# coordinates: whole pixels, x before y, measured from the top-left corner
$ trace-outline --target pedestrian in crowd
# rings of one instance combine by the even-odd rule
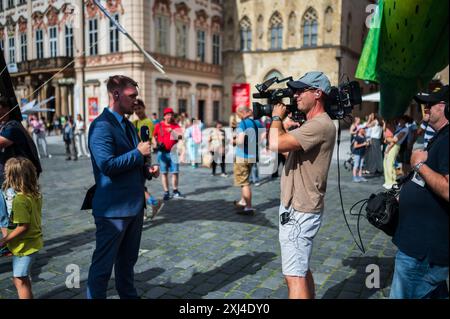
[[[288,152],[285,166],[282,171],[281,186],[281,202],[279,210],[279,237],[281,249],[282,265],[282,271],[288,286],[288,295],[290,299],[307,298],[315,298],[315,290],[313,277],[309,265],[311,257],[313,240],[321,226],[328,172],[331,162],[336,135],[335,125],[325,110],[326,97],[331,91],[330,80],[321,72],[308,72],[297,81],[290,81],[286,84],[293,90],[298,109],[306,114],[307,121],[297,129],[286,132],[282,122],[287,114],[286,106],[280,103],[275,105],[272,114],[272,123],[269,133],[270,150],[283,153]]]
[[[162,177],[161,179],[164,192],[163,200],[169,200],[172,198],[185,198],[178,189],[179,179],[179,162],[177,148],[175,146],[183,137],[180,126],[173,121],[174,112],[172,108],[168,107],[163,110],[164,117],[163,121],[155,125],[153,136],[153,147],[158,150],[157,157]],[[172,175],[172,185],[173,191],[172,195],[170,194],[168,176],[169,171]]]
[[[397,121],[397,125],[392,137],[385,135],[385,140],[389,143],[386,148],[384,162],[384,172],[385,182],[382,186],[389,191],[395,183],[397,179],[397,175],[395,167],[395,162],[400,150],[402,143],[407,139],[408,129],[405,125],[406,124],[404,118],[400,117]]]
[[[366,169],[371,175],[376,176],[383,174],[383,166],[382,143],[382,137],[383,133],[381,124],[378,115],[375,113],[371,113],[366,127],[370,128],[370,136],[366,136],[369,142],[365,158]]]
[[[154,126],[159,123],[161,122],[157,114],[158,113],[152,113],[152,116],[151,121],[153,122]]]
[[[253,163],[249,180],[251,184],[255,186],[259,186],[261,185],[260,181],[259,172],[259,165],[258,167],[259,161],[259,156],[257,162]],[[263,142],[266,136],[265,131],[258,141],[257,149],[259,150],[263,147]],[[266,128],[260,120],[254,120],[255,122],[259,122],[260,125],[258,127]]]
[[[75,129],[75,124],[73,120],[72,116],[67,116],[65,122],[63,129],[63,140],[65,144],[66,152],[66,160],[72,160],[76,161],[78,159],[77,155],[77,151],[75,143],[75,137],[74,133]]]
[[[39,158],[41,158],[41,154],[39,151],[39,145],[41,146],[42,150],[42,155],[45,157],[51,158],[52,157],[50,153],[48,153],[47,149],[46,132],[46,128],[45,124],[43,120],[38,118],[37,115],[31,115],[29,119],[30,121],[30,125],[32,129],[32,135],[34,143],[35,143]]]
[[[201,157],[202,133],[204,127],[203,123],[199,119],[191,118],[191,125],[186,129],[185,136],[187,140],[188,149],[190,161],[192,168],[198,168],[200,162],[201,164]]]
[[[211,131],[208,142],[208,148],[213,160],[211,164],[212,174],[214,177],[216,174],[216,170],[218,163],[221,168],[221,177],[227,177],[226,170],[226,165],[225,161],[227,140],[226,141],[226,136],[225,132],[223,128],[223,124],[217,120],[215,128]]]
[[[133,126],[124,115],[131,115],[138,95],[138,84],[129,77],[116,75],[109,78],[107,82],[107,89],[109,100],[109,107],[105,108],[102,114],[93,121],[90,128],[88,141],[96,185],[92,203],[92,211],[96,226],[96,246],[92,259],[87,282],[87,298],[92,299],[105,299],[109,281],[113,267],[115,271],[115,280],[116,288],[121,299],[139,299],[134,283],[134,266],[137,262],[141,237],[145,202],[145,171],[157,178],[160,169],[156,166],[145,165],[145,157],[151,155],[151,147],[150,142],[140,142]]]
[[[177,143],[177,149],[180,163],[185,163],[186,161],[186,139],[184,138]],[[186,112],[182,112],[179,117],[179,120],[177,124],[180,126],[183,135],[184,137],[187,129],[190,125],[190,120]]]
[[[360,182],[367,182],[367,179],[364,178],[362,173],[364,165],[364,161],[366,150],[369,144],[366,138],[365,128],[360,128],[357,133],[356,137],[354,139],[353,144],[352,150],[353,148],[352,154],[354,155],[353,178],[353,182],[359,183]]]
[[[449,272],[449,137],[448,107],[449,99],[448,84],[439,90],[429,94],[419,94],[414,98],[420,103],[426,104],[425,111],[429,116],[429,124],[438,134],[429,142],[426,150],[415,150],[411,157],[411,164],[415,175],[402,186],[399,198],[399,219],[397,228],[392,241],[398,248],[395,260],[394,274],[390,292],[390,299],[428,299],[432,298],[449,299],[449,293],[447,283]]]
[[[77,119],[75,122],[75,127],[74,134],[75,142],[77,153],[77,157],[85,156],[89,158],[90,158],[90,155],[87,149],[86,144],[86,127],[85,122],[81,114],[77,114]]]
[[[259,143],[261,139],[261,133],[259,129],[264,129],[260,122],[251,118],[253,114],[251,109],[246,106],[241,106],[237,108],[236,113],[241,120],[237,129],[236,128],[235,145],[236,143],[235,161],[233,169],[234,173],[234,185],[241,188],[241,196],[240,200],[234,202],[238,214],[249,215],[255,215],[255,208],[252,207],[252,193],[250,183],[250,175],[252,170],[252,166],[258,161]]]
[[[350,132],[350,151],[352,151],[353,143],[361,124],[361,121],[359,117],[354,117],[354,118],[349,130]]]
[[[404,176],[408,175],[411,170],[410,161],[413,148],[415,142],[417,138],[417,128],[418,130],[417,124],[412,117],[408,116],[409,115],[404,115],[405,123],[406,121],[405,125],[408,129],[407,139],[402,143],[405,144],[405,150],[403,154],[402,163],[402,168]]]
[[[55,130],[55,135],[60,135],[61,133],[61,128],[60,119],[57,117],[56,117],[53,122],[54,132]]]
[[[53,129],[53,125],[52,121],[48,120],[44,117],[42,115],[41,119],[43,122],[46,128],[46,130],[47,136],[51,136],[52,134]]]
[[[5,180],[2,186],[3,192],[12,193],[13,195],[10,203],[5,203],[3,207],[9,206],[10,211],[9,214],[11,221],[6,236],[0,239],[0,248],[6,246],[13,256],[12,262],[13,274],[13,281],[20,299],[33,299],[31,280],[31,266],[36,257],[37,252],[43,248],[43,240],[41,220],[42,216],[42,197],[39,189],[37,173],[34,164],[29,160],[23,157],[16,158],[11,158],[6,162],[5,169]],[[0,209],[0,214],[4,215],[4,209]]]
[[[37,149],[37,148],[31,137],[27,131],[23,126],[20,119],[12,116],[11,109],[9,104],[6,98],[0,97],[0,174],[0,186],[4,180],[4,166],[7,160],[13,157],[24,157],[32,161],[36,169],[38,177],[42,171]]]
[[[143,141],[141,133],[143,127],[148,129],[148,135],[149,141],[151,144],[154,130],[154,126],[152,121],[146,116],[145,109],[145,105],[142,99],[136,99],[133,109],[137,119],[132,122],[132,123],[135,128],[140,141]],[[151,220],[155,217],[162,207],[163,203],[149,193],[147,187],[145,193],[146,204],[152,208]],[[144,214],[144,221],[148,218],[146,211]],[[151,158],[149,155],[149,161],[151,164]]]
[[[424,112],[422,121],[420,127],[418,128],[417,135],[419,136],[423,136],[423,149],[426,149],[429,142],[435,135],[436,133],[432,126],[430,125],[429,124],[429,114],[428,112]]]

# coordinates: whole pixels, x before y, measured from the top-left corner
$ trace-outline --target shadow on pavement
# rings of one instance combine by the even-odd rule
[[[386,294],[384,289],[390,285],[392,279],[394,264],[394,257],[376,257],[369,256],[365,257],[350,257],[342,260],[342,265],[356,269],[356,273],[350,277],[345,279],[341,282],[329,288],[323,295],[322,299],[368,299],[381,290],[384,297],[388,299],[388,294]],[[375,277],[375,273],[372,268],[366,268],[370,265],[379,266],[379,288],[368,288],[366,285],[366,279],[370,283],[374,283],[373,278]]]
[[[152,268],[135,274],[135,284],[139,294],[147,298],[155,299],[160,298],[183,298],[196,299],[201,298],[230,284],[248,275],[254,275],[257,271],[261,270],[264,265],[272,261],[277,256],[273,253],[269,252],[252,252],[252,253],[236,257],[226,262],[222,265],[216,268],[204,273],[195,272],[188,281],[181,283],[174,283],[170,279],[163,283],[159,284],[148,283],[165,272],[164,268]],[[61,286],[36,298],[40,299],[59,298],[71,298],[70,295],[75,296],[73,289],[69,289],[64,286]],[[81,292],[85,294],[87,282],[85,280],[80,283],[80,289],[77,289],[77,293]],[[110,279],[109,287],[113,287],[114,279]]]
[[[194,221],[198,220],[207,221],[220,221],[246,223],[253,225],[257,225],[272,228],[276,228],[279,226],[273,224],[266,216],[262,211],[268,208],[278,206],[279,200],[273,200],[269,202],[255,206],[256,212],[254,216],[245,216],[237,214],[233,203],[223,200],[205,200],[173,199],[166,202],[164,206],[153,221],[144,223],[144,230],[168,223],[182,223],[188,221]]]

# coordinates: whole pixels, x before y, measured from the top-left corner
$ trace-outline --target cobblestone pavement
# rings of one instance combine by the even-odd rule
[[[154,221],[145,221],[142,237],[140,256],[135,268],[135,279],[138,292],[145,298],[287,298],[287,288],[282,277],[278,231],[279,179],[265,179],[260,187],[253,187],[253,201],[257,211],[256,216],[242,216],[235,213],[232,201],[239,198],[240,190],[233,186],[233,177],[213,177],[207,168],[192,169],[188,166],[181,166],[180,190],[187,195],[186,199],[168,201]],[[91,213],[79,210],[86,190],[93,184],[93,178],[90,160],[83,158],[77,161],[65,161],[64,148],[59,138],[51,137],[49,148],[53,158],[42,160],[44,171],[40,180],[44,197],[43,220],[45,247],[39,254],[32,268],[33,291],[36,298],[85,298],[87,274],[95,244],[95,227]],[[367,252],[363,255],[355,244],[347,228],[341,211],[337,183],[337,166],[334,160],[329,176],[323,224],[315,240],[311,264],[318,298],[386,298],[389,293],[396,249],[387,236],[370,225],[361,217],[360,233]],[[366,198],[373,192],[381,191],[382,177],[373,178],[366,183],[355,184],[351,182],[351,173],[341,168],[342,193],[346,210],[356,201]],[[11,257],[0,258],[0,298],[16,298],[16,292],[11,281]],[[371,264],[379,265],[380,281],[379,288],[368,289],[365,284],[367,277],[366,267]],[[66,272],[66,267],[72,263],[80,267],[80,288],[66,288],[66,280],[70,272]],[[162,188],[158,180],[147,184],[155,195],[162,198]],[[356,218],[347,214],[351,229],[356,236]],[[112,298],[118,298],[111,279],[108,294]],[[341,154],[345,154],[348,147],[348,142],[342,144]]]

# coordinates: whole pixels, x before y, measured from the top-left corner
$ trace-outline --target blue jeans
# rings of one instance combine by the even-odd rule
[[[398,250],[396,255],[394,275],[390,293],[390,299],[448,299],[449,295],[446,280],[449,275],[449,266],[430,265],[428,258],[421,260],[411,257]]]
[[[176,152],[172,153],[173,152],[161,152],[159,151],[157,155],[157,159],[160,166],[160,173],[163,174],[167,174],[168,172],[173,173],[179,173],[179,163],[178,158]]]
[[[358,169],[362,169],[364,164],[364,155],[361,156],[361,155],[354,154],[354,168]]]
[[[36,253],[35,253],[25,256],[13,256],[13,277],[18,278],[29,277],[31,273],[31,267],[34,260],[36,256]]]

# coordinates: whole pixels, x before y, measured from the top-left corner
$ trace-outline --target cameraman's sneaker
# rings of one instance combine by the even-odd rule
[[[185,196],[181,194],[178,190],[174,190],[173,192],[173,196],[172,197],[176,199],[185,198]]]

